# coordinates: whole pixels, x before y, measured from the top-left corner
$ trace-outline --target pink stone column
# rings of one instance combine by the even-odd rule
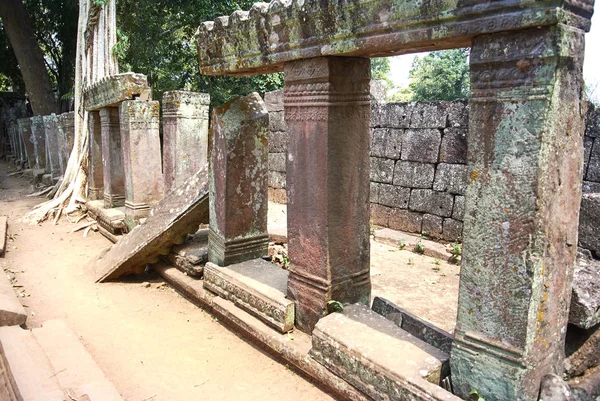
[[[108,209],[123,206],[125,202],[125,183],[123,162],[121,152],[121,137],[119,119],[119,108],[115,107],[107,107],[101,109],[99,113],[102,137],[102,154],[104,197],[104,207]]]
[[[324,57],[291,62],[285,65],[284,107],[289,136],[287,163],[288,233],[289,253],[291,262],[287,296],[296,301],[297,327],[304,331],[311,332],[318,320],[325,315],[328,301],[335,300],[346,304],[359,302],[366,304],[370,303],[369,184],[370,60],[361,58]]]
[[[88,167],[89,165],[88,178],[88,196],[90,200],[104,200],[103,162],[102,159],[102,140],[100,114],[98,111],[91,111],[89,114],[88,126],[89,144]]]
[[[160,106],[158,101],[141,101],[133,100],[121,102],[120,111],[120,121],[122,144],[122,153],[125,175],[125,207],[126,223],[131,229],[143,218],[147,216],[151,207],[164,196],[164,183],[162,171],[161,154],[159,131],[159,118]]]
[[[163,150],[163,159],[165,186],[165,192],[176,188],[202,168],[206,167],[208,163],[208,140],[210,96],[208,94],[183,91],[164,92],[162,104]]]

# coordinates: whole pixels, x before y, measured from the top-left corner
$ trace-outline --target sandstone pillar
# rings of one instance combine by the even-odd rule
[[[25,152],[26,159],[24,160],[28,163],[30,168],[35,168],[35,156],[34,147],[33,143],[31,139],[31,122],[30,118],[23,118],[18,120],[19,129],[21,138]]]
[[[125,174],[125,206],[126,224],[132,229],[141,218],[147,217],[150,207],[163,198],[164,193],[159,132],[159,118],[160,106],[158,101],[137,101],[132,100],[121,103],[120,110],[120,121],[122,145],[122,155]]]
[[[44,117],[38,115],[30,118],[31,122],[31,140],[34,150],[34,166],[31,166],[31,159],[30,162],[30,168],[43,169],[49,172],[49,165],[47,165],[47,154],[44,121]]]
[[[469,180],[467,192],[458,317],[451,360],[453,388],[465,400],[474,388],[487,400],[537,400],[542,377],[551,373],[562,375],[565,337],[573,271],[576,257],[583,154],[582,64],[584,45],[583,32],[571,27],[559,26],[482,36],[474,38],[471,55],[471,90],[469,134]]]
[[[70,156],[73,149],[75,132],[74,118],[75,116],[73,111],[68,113],[64,113],[59,116],[59,120],[60,126],[62,132],[61,141],[61,157],[63,169],[65,172],[67,167]]]
[[[103,196],[105,209],[123,206],[125,202],[125,186],[124,169],[121,151],[121,137],[119,119],[119,108],[115,107],[105,107],[100,110],[99,114],[100,118],[102,146],[103,185],[104,191]]]
[[[88,174],[88,198],[91,200],[102,200],[104,195],[103,161],[102,158],[102,140],[100,114],[98,111],[90,111],[88,119],[89,151],[88,162],[89,169]]]
[[[238,98],[214,110],[212,122],[213,142],[209,187],[210,197],[209,261],[220,266],[225,266],[261,257],[268,253],[267,213],[268,207],[268,133],[269,117],[265,104],[256,92],[248,96]]]
[[[58,119],[54,113],[43,117],[47,153],[49,165],[48,167],[52,178],[56,178],[62,175],[63,173],[60,156],[60,134],[59,130]]]
[[[166,192],[178,187],[186,180],[208,164],[208,138],[210,97],[208,94],[183,91],[164,92],[162,106],[163,142],[163,159],[165,186]]]
[[[327,302],[333,300],[345,303],[370,303],[369,181],[370,60],[361,58],[325,57],[291,62],[285,65],[284,107],[289,136],[287,164],[288,228],[289,253],[291,262],[287,296],[296,301],[297,327],[310,333],[319,319],[325,315]]]

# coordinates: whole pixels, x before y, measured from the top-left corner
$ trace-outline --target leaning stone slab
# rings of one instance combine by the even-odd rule
[[[27,314],[18,299],[9,280],[3,271],[0,278],[0,327],[7,326],[16,326],[24,324],[27,318]]]
[[[146,76],[142,74],[130,73],[125,73],[107,77],[85,89],[84,94],[84,106],[87,111],[97,111],[105,107],[118,107],[121,102],[134,99],[143,100],[150,100],[151,96],[151,91]]]
[[[294,325],[294,302],[286,298],[288,272],[262,259],[255,259],[224,267],[220,267],[209,262],[204,268],[204,288],[209,290],[232,302],[249,313],[284,333],[292,329]]]
[[[399,328],[392,322],[370,310],[365,306],[357,304],[344,307],[343,313],[332,313],[318,322],[313,332],[311,355],[337,375],[366,394],[374,400],[449,400],[456,398],[438,386],[443,378],[443,370],[449,359],[447,354],[425,343]]]
[[[580,249],[575,268],[572,289],[571,305],[569,315],[569,323],[573,324],[584,329],[588,329],[600,323],[600,260],[594,259],[589,251]]]
[[[146,264],[156,262],[160,255],[167,255],[173,245],[182,243],[186,235],[195,232],[199,225],[208,221],[208,169],[202,169],[183,184],[169,193],[151,209],[148,217],[145,223],[136,227],[96,261],[95,270],[98,275],[97,282],[103,282],[117,279],[128,274],[142,273]]]

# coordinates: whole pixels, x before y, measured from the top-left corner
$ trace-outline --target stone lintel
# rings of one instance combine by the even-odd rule
[[[84,90],[84,106],[87,111],[97,111],[103,108],[110,107],[118,107],[121,102],[134,99],[147,100],[151,100],[151,90],[148,84],[147,78],[144,74],[129,73],[125,73],[106,77],[93,84]]]
[[[443,378],[444,366],[448,364],[449,355],[422,341],[396,326],[395,324],[360,304],[346,306],[342,313],[333,313],[320,320],[315,327],[312,336],[312,347],[310,355],[337,375],[375,400],[411,400],[415,399],[444,400],[459,400],[439,386]]]
[[[237,264],[221,267],[209,262],[204,269],[204,278],[203,287],[231,301],[241,308],[283,333],[292,329],[294,325],[294,302],[285,297],[287,284],[288,272],[273,264],[262,259],[254,259]]]
[[[202,106],[210,106],[210,95],[206,93],[193,92],[187,91],[168,91],[163,94],[162,103],[162,117],[179,117],[188,118],[209,119],[208,108]]]
[[[527,2],[526,6],[510,0],[488,1],[475,3],[439,2],[429,0],[418,2],[406,0],[374,0],[332,3],[313,0],[276,0],[269,3],[256,3],[250,11],[236,11],[230,16],[225,16],[201,24],[195,35],[201,73],[205,75],[248,75],[282,71],[285,63],[298,60],[325,56],[386,57],[401,54],[470,46],[472,38],[481,34],[553,25],[568,24],[589,32],[594,0],[575,1],[537,0]]]

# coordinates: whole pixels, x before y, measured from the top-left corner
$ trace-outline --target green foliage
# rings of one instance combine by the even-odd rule
[[[0,63],[0,91],[6,91],[13,90],[20,93],[25,93],[25,88],[15,55],[7,36],[1,21],[0,22],[0,60],[3,60]]]
[[[449,245],[451,254],[451,261],[456,264],[460,264],[462,252],[462,245],[458,243],[453,243]]]
[[[160,99],[164,91],[182,89],[210,93],[212,105],[220,105],[237,96],[246,95],[255,91],[260,93],[280,89],[283,85],[283,74],[273,74],[249,77],[213,77],[200,75],[198,65],[194,34],[200,23],[224,15],[229,15],[234,11],[240,9],[250,9],[254,0],[159,0],[142,2],[134,0],[119,0],[117,4],[118,10],[118,24],[120,31],[119,48],[113,50],[118,57],[121,71],[131,71],[146,74],[153,89],[154,99]]]
[[[398,249],[400,250],[404,250],[406,247],[406,242],[402,240],[401,239],[398,243]]]
[[[411,80],[409,87],[414,94],[413,101],[452,100],[469,97],[469,67],[468,63],[469,49],[454,49],[445,51],[434,51],[423,57],[415,57],[409,76]]]
[[[389,95],[387,101],[390,103],[404,103],[413,101],[415,95],[413,91],[408,87],[404,87]]]
[[[485,399],[479,394],[477,390],[472,390],[469,395],[469,400],[472,401],[485,401]]]
[[[343,312],[344,306],[341,302],[333,300],[331,300],[327,302],[327,314]]]
[[[425,246],[421,240],[420,238],[416,243],[413,249],[414,252],[418,254],[424,254],[425,250]]]

